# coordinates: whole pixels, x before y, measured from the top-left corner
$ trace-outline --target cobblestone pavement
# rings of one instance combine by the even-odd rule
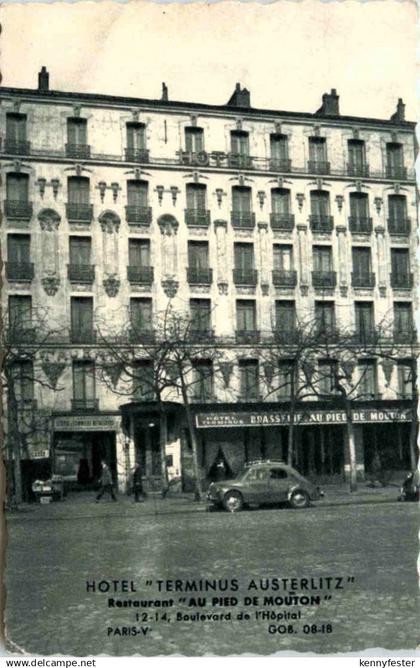
[[[366,648],[414,649],[419,643],[417,567],[419,514],[417,504],[396,502],[397,488],[370,493],[364,490],[354,497],[338,490],[310,509],[295,511],[287,509],[259,509],[236,514],[203,512],[205,508],[187,498],[162,500],[151,498],[139,505],[122,496],[117,504],[107,500],[95,505],[92,496],[80,496],[47,506],[29,506],[10,516],[6,573],[8,634],[12,641],[30,653],[145,655],[180,653],[189,655],[291,652],[330,653],[362,650]],[[309,595],[321,595],[321,604],[308,605],[300,596],[308,593],[299,589],[292,593],[300,598],[297,605],[289,594],[293,583],[287,582],[284,591],[248,590],[251,580],[266,587],[268,578],[314,578],[319,587],[321,578],[343,578],[343,589],[309,591]],[[238,584],[222,594],[157,592],[156,580],[236,580]],[[133,580],[138,592],[130,594],[87,593],[86,580]],[[168,608],[108,608],[109,599],[126,599],[175,602]],[[220,613],[231,615],[231,619],[176,620],[177,612],[183,615]],[[301,612],[300,620],[256,619],[256,612],[280,614]],[[231,606],[212,605],[213,596],[227,596]],[[257,605],[244,606],[244,597],[258,596]],[[188,606],[193,598],[206,599],[204,607]],[[130,628],[149,630],[134,636]],[[250,618],[237,619],[240,612],[249,614]],[[270,624],[281,632],[269,633]],[[272,602],[264,597],[280,597]]]

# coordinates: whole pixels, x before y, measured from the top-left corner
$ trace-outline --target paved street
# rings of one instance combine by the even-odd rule
[[[197,654],[272,653],[276,651],[323,652],[356,651],[367,647],[414,648],[419,642],[418,590],[416,572],[418,549],[418,504],[396,503],[397,489],[363,495],[356,504],[347,497],[328,499],[307,510],[272,509],[247,511],[238,514],[208,513],[187,499],[161,501],[152,498],[138,505],[123,497],[119,503],[94,503],[91,496],[44,506],[27,506],[9,519],[7,586],[8,627],[10,639],[30,653],[103,654],[119,655],[173,653]],[[288,605],[283,602],[293,587],[289,582],[284,591],[246,591],[252,579],[310,577],[320,586],[320,577],[342,577],[344,589],[325,590],[308,593],[323,595],[320,605]],[[237,591],[197,593],[157,593],[156,580],[226,579],[238,581]],[[86,581],[115,579],[134,581],[137,593],[128,594],[86,593]],[[138,609],[106,607],[109,599],[174,600],[174,605],[166,610],[160,608]],[[269,634],[270,620],[254,619],[256,612],[287,613],[301,611],[301,620],[276,622],[283,632]],[[231,613],[232,620],[176,621],[176,614]],[[210,605],[212,596],[227,596],[238,604],[220,608]],[[121,635],[121,627],[149,629],[145,635]],[[206,598],[206,608],[187,607],[187,603],[194,597]],[[258,596],[257,605],[244,607],[244,596]],[[275,595],[284,598],[270,605],[263,597]],[[237,620],[240,610],[248,612],[250,619]],[[292,591],[299,596],[308,592]],[[135,621],[136,611],[142,621]]]

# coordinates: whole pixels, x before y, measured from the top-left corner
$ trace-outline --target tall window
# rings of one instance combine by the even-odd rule
[[[296,324],[296,309],[295,302],[291,300],[277,300],[275,304],[276,322],[276,330],[288,336],[293,337]]]
[[[92,342],[94,337],[93,326],[93,298],[89,297],[71,297],[71,333],[72,341],[76,343],[87,343]]]
[[[204,151],[204,132],[202,128],[196,127],[186,127],[184,131],[185,137],[185,151],[193,153],[199,153]]]
[[[8,234],[7,241],[8,263],[24,266],[29,264],[30,260],[30,235],[16,234]]]
[[[360,360],[358,365],[359,369],[359,383],[357,388],[359,397],[374,398],[377,393],[377,372],[375,360]]]
[[[131,151],[146,149],[146,142],[145,125],[141,123],[134,122],[126,123],[127,148],[133,150]]]
[[[249,133],[244,131],[236,130],[230,132],[231,138],[231,153],[236,154],[242,156],[249,156]]]
[[[369,206],[368,195],[364,193],[354,192],[350,194],[350,214],[352,218],[357,219],[365,219],[369,217]]]
[[[372,272],[371,255],[371,249],[368,247],[352,247],[352,257],[353,269],[352,282],[355,287],[373,287],[374,284]]]
[[[152,298],[130,298],[130,321],[134,332],[140,333],[144,332],[149,333],[152,331]]]
[[[398,360],[398,393],[400,397],[404,399],[408,399],[412,398],[413,394],[414,380],[414,368],[415,360],[409,359],[403,360]]]
[[[351,139],[348,142],[348,170],[350,175],[359,176],[367,176],[368,172],[366,164],[365,143],[363,140]]]
[[[237,300],[236,305],[236,310],[237,330],[240,332],[254,332],[256,329],[256,306],[254,300]]]
[[[293,360],[283,359],[279,361],[278,376],[278,399],[288,399],[292,396],[292,392],[294,392],[294,388],[292,384],[293,381],[296,382],[296,376],[294,364]]]
[[[254,269],[254,248],[252,243],[235,243],[234,246],[235,268],[244,272]]]
[[[281,188],[273,188],[271,191],[271,201],[272,213],[282,215],[289,215],[290,211],[290,190]]]
[[[333,301],[315,301],[315,320],[317,331],[321,334],[330,334],[334,333],[336,327],[335,318],[335,305]]]
[[[197,271],[207,270],[209,266],[208,249],[208,242],[194,241],[188,241],[188,263],[190,268]]]
[[[26,115],[17,113],[6,113],[6,126],[5,149],[7,151],[19,155],[24,155],[28,153],[29,148],[29,144],[27,141],[27,119]]]
[[[135,362],[133,377],[133,394],[135,399],[140,400],[153,400],[155,396],[154,379],[154,373],[153,362],[150,360],[139,360]]]
[[[270,156],[272,163],[277,163],[280,168],[287,166],[288,162],[288,139],[287,135],[274,133],[270,135]]]
[[[8,173],[6,179],[7,201],[22,204],[26,204],[29,199],[29,176],[25,174],[18,174]]]
[[[394,302],[393,311],[394,309],[394,336],[399,340],[405,340],[410,341],[413,335],[413,314],[411,302]]]
[[[388,178],[406,178],[406,171],[404,167],[404,163],[403,148],[402,144],[395,142],[391,142],[386,145],[386,174]]]
[[[201,211],[206,209],[206,186],[203,184],[187,184],[186,188],[187,208],[194,210],[199,210]]]
[[[332,248],[329,246],[313,246],[313,268],[315,272],[327,273],[332,271]]]
[[[309,157],[308,170],[311,172],[325,174],[329,172],[329,164],[327,161],[327,150],[326,139],[321,137],[309,137]]]
[[[85,119],[77,118],[67,118],[67,141],[68,145],[78,146],[87,144],[87,122]]]
[[[371,338],[374,332],[374,307],[373,302],[355,302],[355,313],[356,335],[362,340]]]
[[[195,400],[206,401],[212,399],[213,395],[213,366],[211,360],[195,360],[193,363],[193,396]]]
[[[250,213],[252,208],[251,201],[251,188],[247,187],[237,186],[232,186],[232,203],[233,211],[239,213]]]
[[[133,207],[148,207],[148,182],[139,180],[128,180],[127,183],[127,200],[128,206]]]
[[[333,360],[320,360],[318,364],[318,389],[321,394],[334,394],[336,391],[336,365],[337,363]]]
[[[191,332],[202,333],[210,332],[211,327],[211,301],[208,299],[190,299]]]
[[[411,282],[410,265],[409,250],[400,248],[391,248],[391,283],[393,287],[411,287]]]
[[[32,298],[28,295],[10,295],[8,300],[9,328],[12,330],[24,330],[30,328],[32,324]]]
[[[317,190],[313,190],[310,194],[311,208],[311,215],[320,218],[325,217],[330,215],[330,200],[328,191]]]
[[[89,192],[90,188],[89,179],[85,177],[68,177],[68,200],[70,204],[80,204],[84,205],[89,203]]]
[[[87,360],[73,361],[73,409],[93,409],[96,407],[95,388],[95,367],[94,362]]]
[[[407,217],[407,201],[405,195],[394,194],[388,196],[388,206],[389,216],[390,220],[395,221],[405,220]]]
[[[11,370],[12,376],[13,387],[16,399],[19,402],[29,402],[34,400],[34,373],[32,361],[26,360],[14,362]]]
[[[130,267],[145,268],[150,268],[150,239],[135,239],[129,238],[129,263]]]
[[[284,244],[275,244],[273,247],[273,265],[275,270],[284,271],[292,271],[294,267],[293,258],[293,246]]]
[[[91,237],[81,237],[71,236],[69,240],[70,260],[70,265],[86,266],[90,265],[91,261]]]
[[[241,398],[245,400],[254,400],[259,398],[259,366],[257,360],[239,360]]]

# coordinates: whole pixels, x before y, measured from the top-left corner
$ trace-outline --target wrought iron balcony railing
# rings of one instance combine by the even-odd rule
[[[257,270],[251,269],[233,269],[233,280],[235,285],[239,285],[256,286],[258,279],[258,274]]]
[[[30,221],[33,213],[33,207],[32,202],[26,201],[15,200],[11,200],[7,199],[5,202],[5,214],[8,219],[17,219]]]
[[[318,160],[309,160],[308,163],[308,173],[318,174],[322,175],[326,175],[330,174],[330,162],[326,161]]]
[[[66,152],[66,156],[71,158],[78,159],[85,159],[90,158],[91,154],[91,150],[90,145],[86,144],[66,144],[65,147]]]
[[[347,173],[349,176],[364,177],[369,177],[369,165],[365,163],[357,164],[350,162],[347,165]]]
[[[97,339],[97,335],[96,331],[92,329],[84,331],[79,330],[71,329],[70,334],[70,339],[71,343],[79,344],[83,344],[96,343]]]
[[[189,284],[203,284],[210,285],[213,279],[212,270],[211,268],[206,268],[188,267],[187,270],[187,279]]]
[[[202,403],[215,402],[215,397],[214,393],[213,388],[205,389],[196,389],[194,386],[192,389],[192,395],[191,397],[192,401]]]
[[[391,287],[399,289],[399,288],[406,289],[411,289],[413,286],[413,274],[408,272],[406,273],[398,273],[400,274],[391,273],[390,276]]]
[[[393,332],[393,338],[396,343],[408,344],[417,343],[417,333],[414,328],[404,329],[400,329],[396,328]]]
[[[70,282],[77,283],[83,283],[90,284],[94,282],[95,276],[95,265],[72,264],[68,264],[68,278]]]
[[[126,161],[130,162],[145,163],[149,163],[149,150],[142,148],[125,148],[125,157]]]
[[[407,168],[402,165],[396,165],[388,164],[386,167],[386,178],[394,178],[400,180],[407,180]]]
[[[276,342],[285,344],[290,345],[295,345],[299,342],[300,338],[299,330],[294,327],[296,326],[289,327],[285,327],[284,324],[279,322],[276,326],[276,328],[273,333],[274,339]]]
[[[6,276],[8,280],[12,280],[29,282],[33,280],[34,276],[34,267],[33,263],[25,262],[6,262]]]
[[[294,214],[286,213],[270,213],[270,225],[273,230],[282,230],[289,231],[293,230],[295,222]]]
[[[214,331],[211,327],[202,328],[191,328],[189,332],[189,340],[193,343],[200,343],[214,340]]]
[[[149,226],[152,221],[152,208],[147,206],[142,206],[128,205],[125,207],[126,215],[126,219],[129,224],[139,224],[145,226]]]
[[[16,155],[24,156],[30,154],[30,146],[31,146],[29,141],[20,141],[13,139],[7,138],[4,140],[3,151],[6,153]]]
[[[352,272],[352,286],[358,288],[373,288],[375,285],[375,274],[371,272]]]
[[[76,222],[91,223],[93,216],[93,204],[84,204],[67,202],[66,207],[66,215],[69,222]]]
[[[6,334],[8,342],[16,344],[23,343],[27,344],[30,343],[34,343],[36,340],[36,328],[30,327],[22,327],[17,326],[13,327],[8,327]]]
[[[270,170],[275,171],[281,172],[285,172],[289,173],[291,170],[291,160],[286,158],[270,158],[269,164]]]
[[[253,169],[253,158],[250,156],[237,153],[228,153],[228,166],[240,169]]]
[[[231,223],[234,228],[243,229],[251,229],[255,227],[255,214],[251,212],[231,211]]]
[[[312,283],[314,287],[323,288],[335,288],[336,284],[337,277],[335,271],[312,271]]]
[[[127,276],[128,280],[131,284],[135,284],[152,285],[154,278],[154,271],[153,267],[149,266],[133,266],[129,265],[127,268]]]
[[[349,228],[351,233],[356,234],[371,234],[372,230],[372,218],[370,217],[352,216],[348,218],[349,224]]]
[[[297,284],[297,274],[296,270],[283,270],[275,269],[272,273],[273,285],[280,287],[295,287]]]
[[[374,328],[365,328],[355,332],[352,338],[354,343],[356,344],[371,345],[375,345],[378,341],[378,334]]]
[[[204,166],[208,166],[210,162],[210,155],[205,150],[196,152],[190,151],[179,151],[180,160],[181,164],[187,165]]]
[[[256,330],[236,330],[235,336],[237,343],[248,344],[255,344],[259,343],[261,338],[260,331]]]
[[[129,342],[137,344],[153,344],[155,341],[155,332],[150,328],[132,327],[129,331]]]
[[[390,235],[401,236],[408,236],[411,231],[411,223],[410,219],[406,218],[388,218],[388,230]]]
[[[331,233],[333,228],[333,224],[334,220],[332,215],[310,215],[310,226],[312,231],[316,233],[316,232],[323,233]]]
[[[210,211],[205,209],[194,209],[186,208],[185,211],[185,222],[187,226],[202,227],[208,228],[210,224]]]
[[[79,411],[99,411],[99,399],[89,399],[85,398],[83,399],[72,399],[72,411],[76,412]]]

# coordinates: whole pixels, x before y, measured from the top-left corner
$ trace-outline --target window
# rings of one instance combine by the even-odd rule
[[[296,378],[296,375],[293,360],[279,360],[279,366],[278,393],[278,398],[283,399],[290,399],[295,392],[295,383],[293,382]]]
[[[149,268],[150,266],[150,239],[129,239],[129,263],[130,267]]]
[[[410,265],[409,250],[400,248],[391,248],[391,283],[393,287],[410,287],[411,283],[410,276]]]
[[[72,341],[76,343],[87,343],[92,342],[94,338],[93,325],[93,298],[89,297],[71,297],[71,333]]]
[[[332,301],[315,301],[315,320],[317,332],[321,334],[330,334],[334,333],[335,329],[335,303]]]
[[[242,131],[236,130],[238,131],[231,131],[231,153],[236,154],[242,156],[249,156],[249,136],[248,132]]]
[[[376,364],[375,360],[361,360],[359,363],[359,374],[358,395],[362,397],[374,398],[377,392],[376,371]]]
[[[254,268],[254,251],[253,244],[249,243],[235,243],[234,248],[235,268],[242,271],[246,273]]]
[[[185,131],[185,151],[193,153],[198,153],[204,151],[204,133],[202,128],[196,127],[186,127],[184,133]]]
[[[275,302],[276,324],[276,330],[283,333],[287,336],[293,336],[296,324],[296,311],[295,302],[290,300],[279,300]]]
[[[69,240],[70,252],[70,264],[73,265],[86,266],[90,265],[91,259],[91,237],[75,237],[71,236]]]
[[[208,299],[190,299],[190,305],[191,327],[192,332],[208,332],[211,327],[211,301]]]
[[[68,177],[68,200],[70,204],[89,204],[89,194],[90,186],[89,179],[85,177]]]
[[[319,190],[315,190],[310,192],[311,210],[311,215],[316,217],[320,217],[329,216],[330,212],[330,202],[329,193],[325,191]]]
[[[73,146],[83,146],[87,144],[87,123],[85,119],[77,118],[67,118],[67,144]]]
[[[277,469],[270,469],[270,471],[269,476],[271,480],[283,480],[287,478],[288,476],[287,472],[283,469],[275,468]]]
[[[272,213],[277,214],[284,215],[288,215],[290,212],[290,190],[281,188],[275,188],[271,190],[271,201]]]
[[[138,150],[142,150],[146,149],[146,144],[145,125],[141,123],[131,122],[126,124],[127,149],[131,149],[133,151]]]
[[[186,192],[187,208],[194,210],[206,210],[206,186],[202,184],[187,184],[186,188]]]
[[[134,331],[139,333],[144,332],[152,332],[152,299],[148,298],[130,298],[130,319],[131,325]]]
[[[398,195],[394,194],[388,196],[388,204],[389,216],[390,220],[395,221],[405,220],[407,217],[407,203],[406,196],[402,195]]]
[[[398,393],[401,398],[405,399],[409,399],[413,397],[414,375],[414,368],[415,360],[407,359],[398,361]]]
[[[148,182],[139,180],[128,180],[127,183],[127,202],[129,207],[148,207]]]
[[[374,332],[374,307],[373,302],[355,302],[355,311],[356,335],[362,340],[371,338]]]
[[[95,369],[94,362],[87,360],[73,361],[73,408],[78,409],[94,409],[96,406],[95,391]]]
[[[18,174],[8,173],[6,182],[7,196],[7,201],[22,204],[28,203],[29,195],[29,176],[25,174]]]
[[[353,269],[352,282],[354,287],[373,287],[374,283],[374,278],[372,273],[371,258],[371,249],[368,247],[352,247],[352,257]]]
[[[259,366],[257,360],[239,360],[240,380],[240,384],[241,398],[245,400],[259,399]]]
[[[275,133],[270,135],[270,154],[271,160],[280,163],[286,164],[288,160],[288,137],[285,135]]]
[[[273,265],[275,270],[285,271],[289,271],[293,270],[293,246],[280,244],[275,244],[273,247]]]
[[[318,364],[318,389],[321,394],[325,394],[327,395],[336,393],[336,367],[337,363],[333,360],[320,360]]]
[[[17,113],[6,113],[6,126],[5,147],[5,151],[18,155],[26,155],[29,151],[29,142],[27,142],[27,119],[26,115]]]
[[[413,315],[411,302],[394,302],[394,335],[397,339],[401,339],[410,341],[413,336]]]
[[[354,192],[356,193],[350,193],[350,214],[352,218],[361,219],[369,217],[369,207],[368,196],[363,193]]]
[[[8,263],[24,266],[29,264],[30,258],[30,235],[8,234],[7,239],[8,259]]]
[[[386,144],[386,160],[387,164],[386,167],[387,177],[391,178],[393,177],[402,178],[406,177],[404,165],[403,148],[402,144],[394,142]]]
[[[34,400],[34,373],[32,360],[23,360],[14,362],[11,371],[14,392],[17,402],[29,402]]]
[[[153,400],[155,396],[154,383],[154,373],[153,362],[150,360],[139,360],[135,362],[133,373],[133,395],[136,400]]]
[[[199,271],[208,269],[209,264],[208,259],[208,242],[190,241],[188,243],[188,263],[190,268],[194,269]]]
[[[256,306],[254,300],[237,300],[236,305],[237,326],[237,330],[243,332],[254,332],[256,329]]]
[[[327,161],[327,147],[325,138],[319,137],[309,137],[309,154],[308,171],[320,174],[325,174],[329,173],[329,164]]]
[[[313,246],[313,268],[315,272],[332,272],[332,248],[329,246]]]
[[[32,298],[28,295],[10,295],[8,300],[9,328],[12,330],[24,330],[30,328],[32,324]]]
[[[212,399],[213,395],[213,366],[211,360],[195,360],[193,363],[193,397],[197,400],[204,401]]]
[[[352,139],[348,141],[348,159],[349,163],[348,166],[350,175],[360,176],[364,176],[368,175],[367,173],[365,151],[365,142],[362,140]]]
[[[237,186],[232,186],[232,204],[234,212],[243,213],[247,213],[251,212],[251,188],[247,187]]]

